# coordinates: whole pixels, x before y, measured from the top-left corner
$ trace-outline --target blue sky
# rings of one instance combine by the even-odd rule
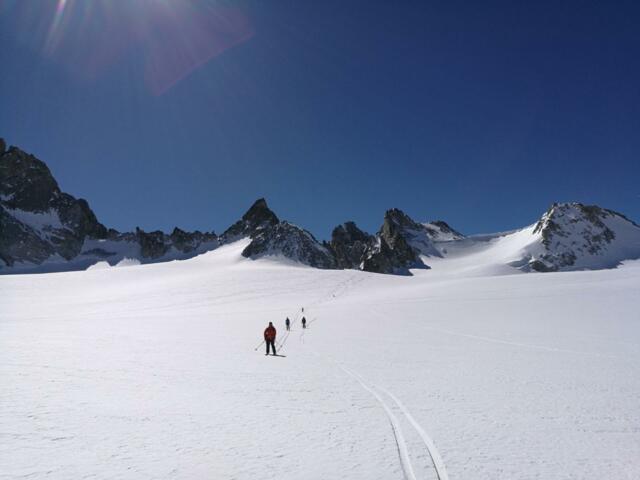
[[[139,0],[135,2],[8,0],[0,1],[0,136],[47,161],[64,191],[87,199],[103,224],[116,228],[225,230],[256,198],[264,196],[278,215],[311,230],[318,238],[328,238],[333,226],[350,219],[369,231],[377,231],[386,208],[399,207],[417,220],[443,219],[466,234],[506,230],[530,224],[554,201],[582,201],[618,210],[640,222],[640,9],[635,2],[466,2],[250,1],[236,2]]]

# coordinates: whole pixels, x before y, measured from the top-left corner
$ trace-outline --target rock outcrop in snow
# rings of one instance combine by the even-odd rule
[[[619,213],[596,206],[577,203],[554,203],[536,224],[532,233],[538,239],[525,249],[529,259],[525,268],[543,272],[563,270],[571,270],[589,268],[612,268],[625,259],[640,258],[640,226]]]
[[[348,222],[335,228],[329,246],[335,257],[338,268],[348,268],[380,273],[408,274],[411,268],[428,268],[422,260],[422,256],[442,256],[432,241],[444,231],[442,227],[437,229],[429,224],[421,224],[416,222],[399,209],[390,209],[385,214],[383,223],[378,233],[374,236],[362,231],[352,222]],[[442,222],[448,228],[447,232],[455,232]]]
[[[390,209],[385,214],[383,224],[376,236],[375,243],[366,253],[362,265],[362,269],[369,272],[404,274],[408,273],[410,268],[426,268],[420,257],[422,250],[431,252],[431,242],[423,233],[424,228],[415,222],[398,209]]]
[[[316,268],[328,269],[335,268],[335,262],[331,253],[325,246],[318,242],[311,233],[297,226],[285,221],[280,221],[275,213],[269,208],[265,199],[260,197],[239,220],[226,230],[220,238],[221,243],[231,243],[243,238],[251,239],[249,245],[243,250],[242,255],[247,258],[277,257],[286,258],[296,262]]]
[[[465,238],[465,236],[451,227],[445,222],[441,220],[438,220],[422,224],[425,228],[429,237],[432,242],[447,242],[461,240]]]
[[[326,269],[335,268],[336,264],[334,258],[329,250],[315,239],[311,233],[285,221],[258,230],[254,235],[250,244],[243,250],[242,255],[248,258],[258,258],[266,256],[281,256],[312,267]]]
[[[337,268],[342,269],[361,269],[363,261],[368,251],[372,248],[375,243],[375,237],[359,229],[354,222],[350,221],[334,228],[331,236],[331,240],[328,246],[334,257]]]

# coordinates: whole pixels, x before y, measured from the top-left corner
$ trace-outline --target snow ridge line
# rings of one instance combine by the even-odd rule
[[[449,480],[444,463],[432,439],[415,419],[401,401],[392,393],[380,386],[376,386],[376,388],[384,393],[394,401],[411,424],[420,436],[425,444],[435,469],[438,480]]]
[[[397,418],[390,408],[379,394],[368,385],[364,381],[359,375],[342,366],[337,364],[339,368],[360,383],[361,386],[367,391],[373,395],[383,408],[391,424],[393,431],[405,479],[410,480],[417,480],[410,460],[406,443]]]

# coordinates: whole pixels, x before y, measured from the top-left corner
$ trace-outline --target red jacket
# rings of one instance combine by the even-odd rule
[[[264,337],[266,341],[275,340],[276,336],[276,330],[274,326],[270,326],[265,329],[264,333]]]

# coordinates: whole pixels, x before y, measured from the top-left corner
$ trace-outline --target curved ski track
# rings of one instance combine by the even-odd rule
[[[381,387],[367,384],[361,375],[356,372],[345,367],[332,359],[327,358],[346,374],[354,379],[381,404],[392,427],[393,432],[405,480],[417,480],[410,458],[403,432],[397,417],[388,404],[376,389],[388,396],[397,406],[408,421],[416,431],[425,445],[432,462],[438,480],[449,480],[444,463],[432,439],[415,419],[404,405],[393,393]],[[308,306],[316,306],[331,301],[337,296],[342,296],[351,287],[358,283],[362,282],[364,278],[354,282],[356,274],[340,284],[326,296],[319,299]],[[305,329],[302,329],[299,340],[304,344]],[[312,349],[312,353],[321,358],[325,358]],[[319,318],[314,317],[309,324],[315,321]],[[290,332],[282,342],[283,346]],[[298,313],[296,319],[300,318]]]

